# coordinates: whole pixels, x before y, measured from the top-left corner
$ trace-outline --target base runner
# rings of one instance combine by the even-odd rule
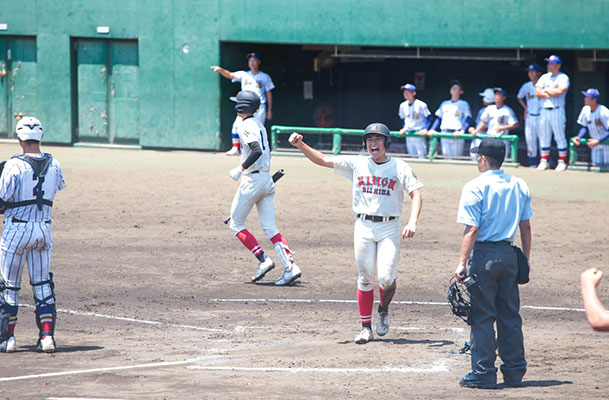
[[[371,320],[374,300],[375,272],[376,266],[379,285],[380,301],[376,331],[379,336],[383,336],[389,331],[388,308],[396,290],[396,271],[400,247],[400,238],[412,238],[415,234],[422,204],[420,189],[423,185],[408,165],[404,161],[390,157],[385,153],[391,144],[390,132],[387,126],[381,123],[372,123],[365,129],[363,140],[369,156],[347,156],[329,157],[305,144],[301,134],[293,133],[289,139],[290,144],[296,147],[315,164],[334,169],[335,173],[349,178],[352,182],[352,207],[357,216],[354,231],[354,248],[358,274],[357,300],[363,329],[355,339],[356,344],[365,344],[373,339]],[[409,221],[402,231],[400,219],[405,191],[411,196],[412,203]]]

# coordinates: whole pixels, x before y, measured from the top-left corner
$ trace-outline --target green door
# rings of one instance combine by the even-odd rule
[[[36,42],[35,38],[25,37],[5,37],[0,39],[0,86],[0,137],[14,137],[14,131],[17,120],[23,116],[37,116],[37,63]]]
[[[86,142],[119,143],[139,143],[138,67],[137,41],[124,41],[77,39],[75,48],[77,52],[76,57],[78,125],[77,141]]]

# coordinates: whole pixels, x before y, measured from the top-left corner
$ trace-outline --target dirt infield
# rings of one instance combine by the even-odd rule
[[[278,226],[289,241],[304,275],[294,287],[276,288],[270,283],[281,274],[278,267],[258,285],[248,283],[257,262],[222,223],[237,185],[226,174],[238,161],[221,153],[172,152],[46,147],[62,163],[68,188],[57,196],[53,219],[54,247],[52,269],[55,273],[58,301],[57,352],[51,355],[34,353],[36,337],[31,291],[25,281],[16,333],[18,352],[0,355],[0,398],[17,399],[66,398],[166,399],[403,398],[608,398],[608,336],[593,332],[586,323],[579,288],[579,273],[588,266],[608,267],[609,255],[603,250],[609,223],[609,175],[571,171],[562,174],[511,167],[508,171],[526,179],[533,193],[533,235],[531,284],[521,287],[525,341],[529,368],[524,387],[484,391],[458,388],[458,379],[469,370],[469,355],[458,354],[454,341],[467,339],[466,325],[451,314],[444,302],[447,283],[457,263],[462,229],[455,221],[461,186],[478,174],[475,166],[411,164],[425,185],[423,209],[417,237],[402,244],[398,275],[398,290],[390,314],[391,329],[387,337],[360,347],[351,341],[360,329],[355,297],[356,281],[352,242],[354,216],[350,208],[350,182],[299,157],[273,157],[273,169],[284,168],[288,173],[279,183],[275,201]],[[247,224],[271,257],[275,253],[263,234],[254,211]],[[17,150],[17,145],[1,144],[0,159],[5,159]],[[601,282],[600,295],[607,299],[609,283]]]

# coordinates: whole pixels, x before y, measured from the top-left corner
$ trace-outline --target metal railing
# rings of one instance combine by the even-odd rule
[[[271,149],[274,153],[278,151],[278,135],[283,134],[289,134],[296,132],[303,134],[319,134],[332,135],[332,153],[336,155],[340,154],[342,145],[342,137],[346,135],[351,136],[363,136],[364,130],[360,129],[328,128],[285,126],[273,125],[271,128]],[[475,139],[481,139],[492,135],[479,134],[475,136],[467,133],[462,134],[457,137],[451,133],[442,133],[438,132],[432,136],[427,136],[429,139],[428,159],[432,161],[438,156],[438,146],[440,138]],[[511,162],[517,163],[518,140],[520,138],[516,135],[502,135],[497,138],[503,140],[510,141],[510,156]],[[413,137],[421,137],[417,132],[406,132],[403,136],[397,131],[391,131],[391,136],[396,138]]]
[[[579,147],[573,142],[574,138],[572,137],[569,141],[569,164],[570,166],[574,166],[577,161],[578,156],[577,152],[576,147]],[[589,139],[585,138],[580,138],[580,145],[578,146],[585,146],[587,143]],[[607,140],[600,143],[598,144],[609,145],[609,140]]]

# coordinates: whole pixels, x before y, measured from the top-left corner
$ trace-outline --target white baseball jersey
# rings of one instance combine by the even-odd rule
[[[259,146],[262,151],[262,155],[247,169],[242,173],[248,174],[254,171],[268,172],[270,169],[270,148],[265,127],[254,117],[249,117],[239,122],[237,128],[242,145],[241,164],[246,160],[251,152],[251,150],[248,144],[258,142]]]
[[[34,171],[28,163],[18,158],[10,158],[6,163],[0,181],[0,198],[7,202],[17,202],[37,199],[33,189],[38,185],[39,179],[32,180]],[[43,205],[42,210],[38,210],[37,205],[33,204],[14,208],[7,209],[5,212],[5,217],[14,217],[21,220],[33,222],[39,222],[51,220],[51,206]],[[57,192],[65,188],[62,170],[58,161],[54,158],[51,165],[50,165],[43,182],[42,189],[44,193],[43,198],[52,201]],[[43,154],[28,154],[34,157],[39,158],[43,157]]]
[[[402,102],[399,107],[398,114],[400,118],[404,121],[403,127],[409,131],[418,131],[424,129],[428,118],[431,114],[426,103],[416,98],[412,104],[407,101]]]
[[[234,72],[232,82],[241,82],[241,90],[248,90],[256,92],[259,96],[261,100],[261,104],[266,104],[267,101],[266,92],[274,89],[275,87],[269,75],[261,71],[256,74],[251,71],[238,71]]]
[[[499,108],[494,104],[486,107],[486,108],[481,116],[481,120],[487,124],[487,134],[495,136],[505,135],[509,134],[509,130],[498,131],[495,129],[499,126],[516,124],[518,121],[514,111],[508,106],[504,104],[503,106]]]
[[[542,75],[537,82],[536,88],[553,89],[560,88],[564,88],[568,89],[571,84],[567,75],[561,72],[554,76],[549,72]],[[541,107],[548,109],[560,108],[564,110],[566,93],[566,90],[563,94],[557,97],[544,98],[540,99]]]
[[[535,94],[535,86],[532,81],[528,81],[522,85],[517,95],[517,99],[525,99],[527,106],[528,114],[534,116],[539,115],[540,111],[541,103],[540,99]]]
[[[442,102],[435,114],[438,117],[442,119],[440,127],[441,130],[461,130],[464,123],[468,117],[472,117],[472,114],[470,106],[467,101],[460,99],[455,102],[448,100]]]
[[[577,123],[582,126],[587,127],[590,137],[595,139],[599,139],[606,134],[609,128],[609,109],[603,105],[599,104],[595,111],[592,113],[590,106],[584,106],[578,116]]]
[[[378,165],[368,156],[340,156],[332,158],[335,173],[349,178],[352,182],[352,208],[355,213],[380,216],[400,216],[403,206],[404,190],[409,193],[424,186],[405,161],[391,157],[387,162]]]

